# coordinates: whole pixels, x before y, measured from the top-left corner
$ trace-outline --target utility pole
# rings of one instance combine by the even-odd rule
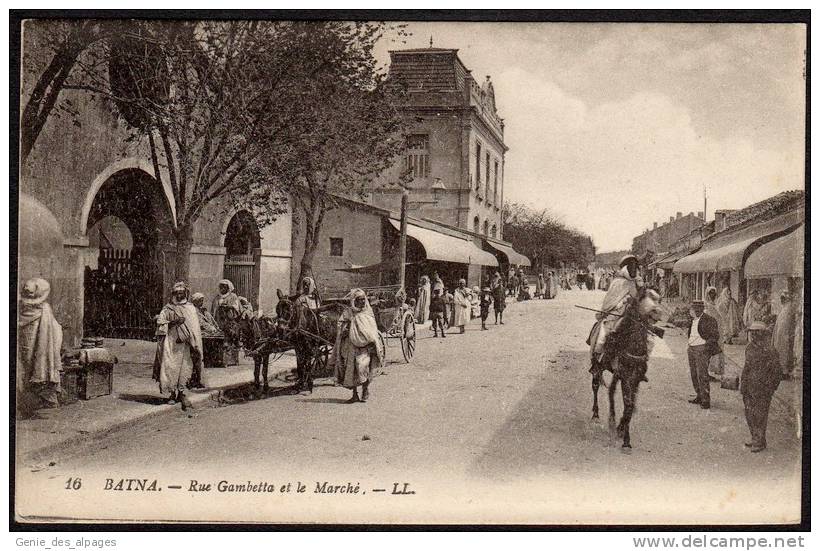
[[[409,201],[410,188],[402,185],[402,191],[400,217],[400,234],[398,266],[399,272],[399,283],[404,290],[405,286],[406,280],[405,274],[406,264],[407,228],[407,219],[410,206],[437,205],[439,198],[439,194],[447,189],[440,178],[435,178],[433,185],[431,187],[434,199],[432,200],[425,200]]]
[[[407,237],[407,214],[409,199],[409,189],[405,187],[402,192],[400,218],[400,236],[398,262],[399,260],[399,282],[401,289],[405,288],[406,249]]]

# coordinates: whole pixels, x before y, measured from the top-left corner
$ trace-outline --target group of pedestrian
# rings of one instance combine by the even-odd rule
[[[555,276],[554,272],[548,271],[546,274],[542,273],[538,274],[536,285],[536,289],[534,294],[534,298],[547,299],[553,299],[557,297],[559,287],[558,280]]]
[[[489,285],[468,287],[464,278],[460,279],[451,294],[445,286],[438,274],[434,273],[432,279],[425,275],[421,276],[416,300],[407,302],[414,310],[417,323],[425,323],[429,318],[434,337],[446,338],[448,328],[457,328],[459,333],[464,333],[471,319],[480,318],[482,330],[487,330],[490,309],[494,310],[495,324],[504,324],[503,317],[509,287],[499,272],[494,272]],[[517,285],[519,294],[526,280],[522,271],[520,274],[513,269],[510,281]]]
[[[782,291],[780,295],[781,309],[776,315],[772,314],[771,304],[766,291],[759,289],[752,291],[744,307],[742,316],[737,302],[733,297],[730,286],[726,285],[720,293],[712,286],[707,287],[703,300],[706,313],[718,321],[718,339],[721,344],[732,344],[736,338],[745,336],[747,342],[751,342],[752,326],[762,324],[771,335],[771,346],[777,351],[781,370],[781,377],[786,380],[792,377],[795,357],[794,348],[797,320],[797,305],[793,298],[792,293],[787,290]],[[722,353],[713,358],[711,371],[718,374],[722,373],[723,355]]]
[[[743,402],[746,421],[752,438],[744,444],[752,452],[759,452],[767,448],[766,435],[769,408],[774,394],[782,379],[780,355],[773,345],[769,326],[762,320],[750,320],[745,329],[748,336],[748,343],[745,350],[745,359],[740,378],[740,391]],[[704,301],[694,300],[692,304],[693,320],[688,332],[688,352],[691,379],[697,395],[689,401],[705,409],[710,409],[710,378],[708,372],[710,359],[721,354],[721,331],[720,322],[715,317],[715,309],[711,308],[707,311]]]
[[[155,333],[157,344],[152,377],[158,384],[161,395],[168,394],[168,404],[180,403],[185,410],[191,405],[185,394],[186,390],[204,388],[203,374],[204,360],[204,338],[224,338],[224,348],[236,350],[240,343],[239,321],[257,315],[249,300],[236,294],[234,285],[230,280],[224,279],[218,283],[217,292],[212,301],[210,311],[205,304],[205,294],[198,292],[192,295],[188,285],[182,281],[175,283],[172,288],[170,301],[163,307],[156,319],[157,328]]]

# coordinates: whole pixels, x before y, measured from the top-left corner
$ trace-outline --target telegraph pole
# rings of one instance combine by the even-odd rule
[[[405,187],[402,192],[400,222],[400,236],[398,262],[399,276],[399,284],[403,290],[405,287],[406,250],[407,236],[407,214],[409,199],[409,189]]]

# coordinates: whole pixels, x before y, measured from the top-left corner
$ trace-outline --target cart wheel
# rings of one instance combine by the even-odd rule
[[[327,369],[329,357],[329,346],[320,346],[315,351],[312,360],[312,367],[311,371],[314,377],[322,377],[327,376]]]
[[[401,346],[403,355],[406,362],[409,363],[413,358],[416,346],[416,330],[414,317],[408,312],[403,319],[403,332],[401,336]]]

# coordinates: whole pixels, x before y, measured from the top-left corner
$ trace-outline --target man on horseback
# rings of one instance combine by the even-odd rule
[[[600,374],[605,369],[611,370],[611,358],[607,357],[605,346],[607,338],[619,325],[630,301],[637,299],[639,293],[643,286],[643,282],[638,273],[638,259],[633,255],[629,254],[622,257],[619,264],[620,269],[615,275],[607,291],[602,304],[600,313],[596,314],[596,322],[591,331],[587,343],[591,346],[592,366],[589,371],[595,376]]]

